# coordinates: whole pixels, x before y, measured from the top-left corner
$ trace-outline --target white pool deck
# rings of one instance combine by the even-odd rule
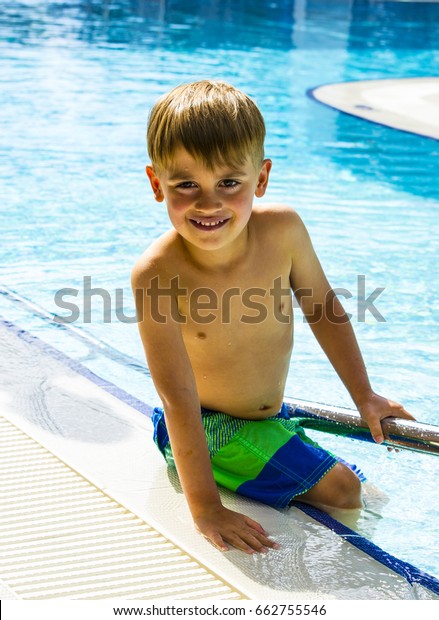
[[[439,139],[439,78],[425,77],[417,78],[371,80],[323,85],[312,90],[310,94],[318,101],[336,109],[360,118],[392,128],[434,139]]]
[[[232,600],[242,598],[261,600],[294,599],[438,599],[430,589],[413,585],[344,538],[295,507],[281,512],[222,490],[223,503],[262,522],[281,545],[281,550],[250,556],[234,550],[221,554],[195,531],[174,470],[169,470],[153,443],[150,419],[76,370],[30,340],[21,338],[19,331],[2,323],[0,327],[0,495],[2,499],[0,517],[0,592],[3,598],[40,599],[55,598],[88,599],[108,598],[145,599],[201,599]]]

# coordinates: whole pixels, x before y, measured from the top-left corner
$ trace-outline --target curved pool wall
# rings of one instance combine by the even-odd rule
[[[437,142],[375,125],[331,110],[307,98],[306,92],[320,84],[369,79],[434,76],[439,58],[439,4],[351,1],[332,3],[305,0],[293,2],[178,2],[3,2],[1,9],[2,84],[5,95],[0,117],[3,202],[0,212],[0,283],[48,313],[67,314],[54,303],[55,293],[65,288],[77,289],[78,297],[68,299],[81,305],[85,276],[93,287],[110,291],[112,311],[105,317],[97,294],[92,303],[90,322],[84,322],[84,312],[72,326],[95,341],[95,350],[77,339],[68,345],[61,331],[6,294],[0,296],[1,313],[59,347],[73,347],[69,353],[149,405],[154,393],[145,370],[136,324],[119,320],[116,307],[131,318],[134,312],[128,280],[134,259],[169,225],[164,209],[151,200],[143,170],[147,160],[144,136],[148,111],[156,97],[180,82],[209,77],[228,80],[254,97],[268,122],[266,152],[275,162],[266,200],[292,203],[304,218],[332,285],[354,295],[346,301],[375,388],[404,403],[419,420],[437,424],[438,370],[434,338],[438,317],[437,291],[433,283],[437,259]],[[438,532],[436,462],[427,456],[386,454],[385,450],[327,438],[327,446],[356,461],[391,498],[373,542],[437,576],[439,571],[432,543]],[[288,396],[350,406],[350,399],[297,313],[295,354],[288,381]],[[375,305],[386,321],[379,321],[369,312],[359,317],[358,297],[377,288],[384,288]],[[120,353],[118,363],[95,352],[103,347]]]

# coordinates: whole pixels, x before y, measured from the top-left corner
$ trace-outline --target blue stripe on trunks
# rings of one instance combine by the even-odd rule
[[[256,499],[264,503],[280,508],[284,508],[290,504],[293,498],[306,492],[319,482],[338,461],[336,457],[322,449],[304,442],[297,434],[292,438],[277,451],[255,479],[246,481],[238,487],[237,492],[242,495]],[[291,462],[294,454],[294,464]]]

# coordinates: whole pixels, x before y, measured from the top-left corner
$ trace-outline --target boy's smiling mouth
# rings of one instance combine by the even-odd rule
[[[191,218],[189,220],[194,227],[200,230],[207,231],[213,231],[218,229],[225,225],[229,220],[230,218],[225,217],[221,218],[217,217],[200,217],[196,218]]]

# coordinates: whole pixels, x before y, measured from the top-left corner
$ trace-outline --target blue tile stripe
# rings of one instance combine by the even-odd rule
[[[19,338],[28,343],[36,346],[41,350],[99,386],[99,387],[148,417],[152,417],[153,408],[114,384],[93,372],[87,368],[81,363],[66,355],[51,345],[45,342],[36,336],[0,316],[0,324],[12,331]]]
[[[397,558],[388,553],[364,537],[317,508],[303,502],[293,501],[292,506],[297,507],[306,514],[328,528],[354,546],[377,561],[393,571],[402,577],[411,585],[418,584],[438,595],[439,595],[439,580],[411,564]]]
[[[37,317],[51,328],[63,332],[68,333],[70,337],[77,339],[94,352],[99,355],[104,356],[123,366],[128,365],[130,369],[142,375],[151,378],[148,367],[145,363],[140,362],[135,358],[124,353],[107,343],[101,342],[100,340],[97,346],[94,340],[90,340],[87,332],[83,332],[81,328],[74,327],[68,323],[63,323],[57,322],[54,315],[39,307],[33,302],[0,283],[0,295],[12,303],[25,308],[26,311]]]
[[[419,584],[439,596],[439,580],[414,566],[389,554],[373,543],[318,509],[302,502],[293,501],[292,505],[300,509],[309,516],[330,529],[345,540],[402,577],[410,584]],[[10,321],[0,317],[0,324],[7,328],[22,340],[36,346],[41,350],[94,383],[123,402],[127,404],[144,415],[152,416],[153,408],[117,386],[89,370],[81,363],[71,358],[26,330],[19,327]]]

